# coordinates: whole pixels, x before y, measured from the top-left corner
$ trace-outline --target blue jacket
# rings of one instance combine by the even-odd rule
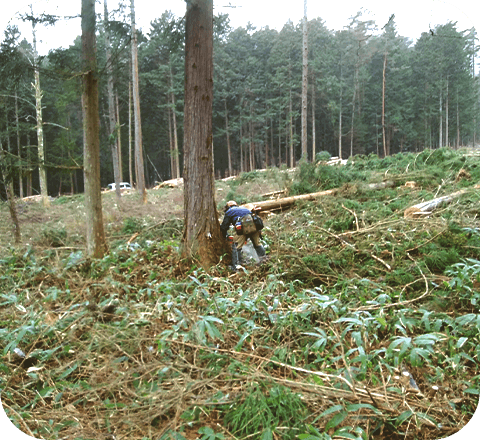
[[[231,206],[225,213],[221,226],[220,226],[223,236],[226,237],[230,225],[234,225],[244,216],[252,213],[248,208],[236,206]]]

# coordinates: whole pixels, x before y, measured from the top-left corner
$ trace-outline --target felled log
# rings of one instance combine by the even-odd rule
[[[454,193],[431,200],[414,205],[408,208],[404,212],[404,218],[418,218],[429,215],[436,209],[440,207],[450,203],[457,198],[463,194],[467,192],[467,188]]]
[[[319,197],[329,195],[334,195],[337,189],[330,190],[319,192],[301,195],[282,198],[274,200],[263,201],[254,203],[255,207],[261,208],[262,211],[271,211],[282,210],[288,208],[295,203],[300,200],[313,200]]]
[[[256,202],[253,204],[257,207],[261,208],[262,211],[272,211],[288,209],[289,208],[298,201],[303,200],[314,200],[317,198],[330,195],[335,195],[340,189],[332,189],[329,190],[318,192],[289,197],[281,198],[275,200],[271,200]],[[393,187],[394,183],[390,181],[384,181],[386,182],[374,183],[366,185],[366,188],[371,189],[384,189],[388,187]]]
[[[182,185],[183,185],[183,178],[176,178],[178,179],[173,179],[162,182],[157,184],[153,189],[158,189],[167,187],[170,188],[176,188]]]

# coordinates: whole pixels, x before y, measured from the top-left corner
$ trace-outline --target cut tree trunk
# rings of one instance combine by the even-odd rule
[[[314,200],[317,198],[330,195],[332,196],[336,194],[339,189],[332,189],[330,190],[288,197],[272,200],[257,202],[254,203],[255,207],[261,208],[262,211],[272,211],[288,209],[289,208],[298,201],[303,200]],[[394,183],[391,181],[385,181],[387,182],[374,183],[367,185],[367,189],[384,189],[388,187],[393,187]]]
[[[319,192],[301,195],[282,198],[275,200],[271,200],[259,202],[254,203],[255,207],[261,208],[262,211],[272,211],[281,210],[289,208],[299,200],[313,200],[319,197],[330,195],[334,195],[339,190],[335,189]]]
[[[457,198],[468,191],[467,189],[463,189],[454,193],[431,200],[414,205],[408,208],[404,212],[404,218],[417,218],[429,215],[436,209],[440,207],[450,203]]]

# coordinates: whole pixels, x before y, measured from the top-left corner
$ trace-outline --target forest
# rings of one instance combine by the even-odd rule
[[[229,27],[228,15],[213,16],[212,0],[188,2],[184,23],[167,12],[153,22],[150,34],[138,35],[128,21],[107,13],[96,19],[95,0],[83,0],[82,36],[69,48],[38,57],[34,29],[56,21],[52,16],[26,17],[32,24],[32,46],[10,27],[1,46],[0,168],[8,200],[0,207],[0,287],[0,390],[3,409],[15,427],[35,438],[53,439],[212,440],[238,439],[363,440],[434,440],[466,430],[478,407],[480,391],[480,191],[479,149],[476,144],[478,95],[475,70],[476,34],[449,23],[429,29],[414,43],[396,34],[394,16],[380,28],[356,15],[347,29],[333,33],[318,19],[296,26],[289,22],[280,30]],[[261,255],[246,244],[242,249],[242,264],[235,265],[231,242],[220,231],[220,213],[231,199],[239,205],[255,204],[263,221]],[[120,179],[134,183],[139,191],[101,191],[101,187]],[[41,192],[43,204],[22,196]],[[173,187],[156,183],[181,176]]]
[[[374,153],[381,157],[401,152],[419,152],[426,148],[475,144],[478,130],[478,84],[475,69],[476,35],[474,30],[459,30],[452,21],[428,30],[415,42],[397,34],[393,16],[386,25],[365,20],[359,12],[342,31],[330,31],[320,17],[308,21],[308,102],[307,115],[308,161],[323,151],[345,159],[354,155]],[[232,30],[227,13],[214,16],[214,95],[213,116],[215,176],[219,178],[251,170],[283,165],[294,167],[301,156],[302,24],[286,23],[281,31],[267,28],[257,29],[250,24]],[[14,190],[18,196],[39,194],[39,163],[43,163],[47,178],[48,193],[52,196],[83,191],[82,155],[83,151],[80,79],[80,37],[67,49],[53,49],[47,56],[38,57],[29,36],[21,35],[14,26],[6,30],[1,46],[0,111],[1,142],[14,170]],[[153,19],[149,31],[138,36],[138,63],[143,151],[146,186],[181,176],[183,167],[184,21],[167,11],[161,17]],[[103,188],[115,180],[110,142],[116,142],[121,152],[119,163],[121,180],[136,184],[135,167],[132,163],[131,57],[130,52],[131,33],[128,17],[123,12],[115,11],[98,20],[97,55],[100,74],[101,184]],[[32,85],[37,71],[42,96],[44,149],[43,160],[37,153],[35,98]],[[116,120],[115,133],[109,132],[108,72],[112,72]],[[43,16],[31,20],[37,27],[49,25],[55,18]],[[107,60],[107,45],[111,53]]]

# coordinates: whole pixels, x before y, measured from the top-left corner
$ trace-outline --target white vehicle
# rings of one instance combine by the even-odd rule
[[[130,183],[126,182],[121,182],[120,185],[120,190],[128,190],[132,189]],[[107,190],[110,191],[115,191],[116,187],[115,183],[110,183],[109,185],[108,183]]]

